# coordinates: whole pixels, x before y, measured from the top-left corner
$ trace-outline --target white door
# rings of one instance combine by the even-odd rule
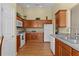
[[[4,40],[3,38],[2,51],[2,55],[5,56],[15,56],[16,54],[16,5],[12,3],[6,3],[2,4],[2,21],[3,19],[2,24],[3,22],[2,27],[2,31],[3,29],[2,33],[3,31]]]
[[[53,34],[53,24],[44,24],[44,42],[50,42],[50,34]]]
[[[1,12],[1,2],[0,4],[0,39],[1,41],[2,33],[2,29],[1,26],[2,28],[2,23]]]

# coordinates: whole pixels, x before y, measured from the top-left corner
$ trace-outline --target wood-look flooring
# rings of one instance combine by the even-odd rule
[[[50,49],[49,43],[45,43],[37,42],[27,42],[27,44],[25,44],[20,50],[19,48],[19,53],[18,51],[17,56],[53,56],[53,54]]]

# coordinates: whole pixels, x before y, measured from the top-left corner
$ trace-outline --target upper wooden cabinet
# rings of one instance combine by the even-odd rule
[[[37,28],[43,27],[44,24],[52,24],[52,20],[24,20],[24,27],[27,28],[36,28],[39,27]]]
[[[60,10],[55,14],[56,18],[56,26],[59,27],[66,27],[66,14],[67,10]]]

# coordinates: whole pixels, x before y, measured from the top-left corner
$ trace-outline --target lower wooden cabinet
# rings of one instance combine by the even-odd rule
[[[68,45],[62,42],[58,39],[56,37],[55,42],[55,55],[58,56],[79,56],[79,51],[78,51],[74,49]]]
[[[16,49],[18,53],[20,46],[20,35],[18,35],[16,39],[16,48],[18,49]]]
[[[55,45],[55,55],[57,56],[61,56],[61,45],[59,40],[57,39],[56,38]]]
[[[74,48],[72,51],[72,56],[79,56],[79,51],[75,50]]]
[[[29,32],[31,33],[27,33],[26,38],[27,36],[26,40],[27,38],[27,42],[43,42],[43,32]]]

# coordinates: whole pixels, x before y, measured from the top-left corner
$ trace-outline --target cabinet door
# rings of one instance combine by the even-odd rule
[[[72,51],[72,56],[79,56],[79,51],[75,50],[74,48]]]
[[[30,42],[31,37],[31,33],[26,33],[26,42]]]
[[[55,46],[55,55],[57,56],[61,56],[61,48],[62,50],[61,46]]]
[[[19,51],[20,45],[20,35],[18,35],[16,41],[17,39],[16,43],[17,41],[17,53]]]
[[[62,43],[62,56],[72,56],[72,48],[66,44],[64,43]]]
[[[30,40],[28,41],[33,42],[37,42],[38,38],[37,40],[37,34],[35,33],[30,33]]]
[[[56,18],[56,27],[58,27],[59,22],[59,18],[57,13]]]
[[[38,33],[37,36],[38,42],[44,42],[43,38],[44,39],[43,33]]]
[[[25,33],[25,43],[27,43],[27,33]]]
[[[56,25],[59,27],[66,27],[66,10],[60,10],[55,14],[56,16]]]
[[[34,20],[36,21],[33,21],[32,25],[33,23],[33,27],[42,27],[42,22],[38,20]]]
[[[27,28],[25,27],[29,28],[32,27],[32,21],[25,20],[24,23],[24,27]]]
[[[62,48],[62,56],[71,56],[69,51],[68,51],[64,48]]]
[[[63,13],[59,13],[59,27],[66,27],[66,13],[64,11]]]
[[[61,56],[61,52],[62,48],[61,43],[58,39],[54,39],[56,40],[55,43],[55,55],[57,56]]]
[[[45,20],[47,21],[46,24],[52,24],[52,20]]]

